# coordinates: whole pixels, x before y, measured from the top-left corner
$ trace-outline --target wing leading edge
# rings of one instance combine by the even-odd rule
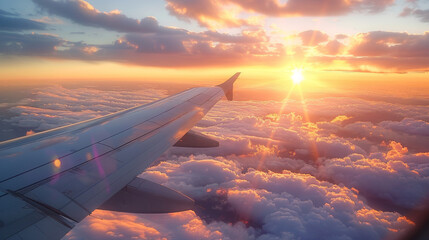
[[[136,107],[100,118],[79,123],[30,136],[0,143],[0,239],[59,239],[93,211],[130,184],[136,181],[135,177],[142,172],[167,149],[176,143],[225,95],[231,101],[233,84],[238,77],[239,72],[221,85],[214,87],[193,88],[150,104]],[[168,190],[158,190],[173,199],[181,197]],[[152,186],[144,189],[160,189]],[[132,193],[141,196],[142,191]],[[154,212],[163,212],[161,208]]]

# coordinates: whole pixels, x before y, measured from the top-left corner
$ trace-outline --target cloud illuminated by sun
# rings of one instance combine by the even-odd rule
[[[295,68],[292,72],[291,78],[294,84],[300,84],[304,79],[302,72],[302,69]]]

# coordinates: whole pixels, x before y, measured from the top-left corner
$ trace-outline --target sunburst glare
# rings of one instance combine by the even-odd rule
[[[302,69],[297,69],[299,68],[295,69],[292,72],[291,78],[294,84],[300,84],[304,79],[302,72]]]

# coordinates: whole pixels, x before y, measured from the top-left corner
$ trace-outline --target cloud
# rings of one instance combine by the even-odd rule
[[[323,63],[328,66],[335,61],[341,61],[349,67],[351,71],[358,71],[381,72],[385,71],[396,72],[419,71],[427,71],[429,68],[428,60],[429,52],[429,33],[419,34],[411,34],[404,32],[396,32],[376,31],[365,33],[360,33],[349,37],[343,36],[338,40],[330,40],[326,33],[310,30],[299,34],[304,44],[301,48],[307,56],[307,61],[311,63]],[[315,53],[313,46],[317,46]]]
[[[35,33],[33,35],[1,32],[0,53],[12,55],[39,56],[48,58],[90,61],[110,61],[135,65],[163,67],[201,67],[261,66],[276,66],[297,59],[305,59],[309,68],[320,69],[333,69],[347,71],[388,72],[428,71],[427,56],[429,41],[429,34],[413,34],[381,31],[357,34],[353,36],[338,34],[334,37],[318,30],[307,30],[291,37],[300,37],[302,43],[289,46],[271,39],[262,26],[249,24],[238,34],[231,34],[212,30],[200,32],[194,32],[183,29],[163,26],[153,17],[147,17],[140,20],[127,17],[117,11],[103,12],[96,9],[86,1],[81,0],[65,1],[43,0],[33,0],[37,5],[48,12],[71,20],[85,26],[91,26],[124,33],[113,44],[92,44],[68,41],[57,36]],[[276,1],[245,1],[233,0],[187,1],[168,1],[167,8],[181,16],[188,11],[192,16],[201,18],[211,22],[217,16],[219,11],[225,12],[222,6],[235,6],[231,11],[225,11],[233,16],[238,8],[257,13],[257,9],[267,11],[278,8],[282,9],[297,8],[304,3],[313,3],[305,7],[312,5],[321,10],[320,4],[325,2],[332,6],[375,11],[391,4],[391,0],[379,1],[352,1],[332,0],[339,5],[332,4],[328,1],[299,1],[291,0],[283,4]],[[196,16],[197,8],[204,12]],[[11,18],[10,15],[4,14],[0,16]],[[204,14],[209,14],[213,18],[207,18]],[[237,25],[245,24],[241,22]]]
[[[425,33],[421,35],[414,34],[391,32],[377,31],[363,34],[359,34],[355,36],[352,43],[352,47],[348,51],[349,53],[359,58],[349,59],[349,63],[353,65],[368,65],[368,63],[377,67],[388,69],[394,69],[399,71],[416,70],[427,70],[429,67],[427,59],[429,51],[429,33]]]
[[[191,32],[184,29],[161,26],[154,17],[147,17],[141,20],[133,19],[117,12],[101,12],[88,3],[82,0],[64,1],[40,0],[33,0],[36,4],[50,13],[66,18],[83,25],[103,28],[109,30],[126,33],[111,44],[87,44],[83,42],[72,42],[56,37],[59,42],[52,45],[50,49],[42,48],[35,53],[19,47],[22,43],[31,44],[29,40],[38,41],[34,44],[50,44],[46,38],[35,38],[29,39],[28,35],[20,34],[13,35],[2,33],[6,38],[4,47],[0,52],[12,55],[37,55],[51,58],[72,59],[90,61],[111,61],[137,65],[169,67],[221,66],[268,64],[280,64],[284,51],[282,44],[271,44],[264,30],[257,28],[244,30],[239,34],[234,35],[215,31]],[[5,46],[17,46],[11,49]],[[43,34],[32,34],[38,36]]]
[[[429,123],[425,121],[421,120],[417,120],[409,118],[404,118],[403,120],[399,122],[389,121],[382,122],[381,125],[385,128],[391,129],[395,131],[406,133],[412,135],[429,136]]]
[[[334,158],[325,161],[319,169],[320,176],[334,180],[336,182],[340,182],[349,187],[353,187],[359,190],[363,195],[379,204],[384,203],[390,204],[392,208],[396,207],[396,211],[404,212],[404,210],[399,208],[401,207],[409,211],[423,204],[424,199],[429,195],[426,189],[429,183],[425,174],[420,174],[416,170],[424,166],[418,164],[411,167],[402,160],[407,152],[399,152],[394,148],[399,147],[399,151],[403,149],[400,143],[392,142],[389,144],[393,149],[385,154],[374,153],[368,157],[357,154],[353,154],[341,159]],[[406,157],[412,159],[418,155],[410,155]],[[387,210],[389,206],[384,206]]]
[[[270,44],[264,31],[260,30],[253,31],[243,31],[241,35],[231,35],[210,31],[199,33],[184,33],[180,31],[176,32],[153,34],[129,33],[120,38],[112,45],[96,45],[76,44],[68,49],[58,53],[63,58],[98,61],[115,61],[123,63],[151,66],[173,67],[218,66],[225,66],[265,64],[270,63],[274,65],[280,64],[280,60],[284,54],[282,46]],[[85,51],[89,48],[96,48],[96,51]]]
[[[405,33],[375,31],[355,36],[355,43],[349,52],[355,56],[374,56],[381,57],[386,56],[406,58],[415,57],[423,58],[427,57],[427,53],[429,52],[429,34],[427,33],[420,35],[416,35]]]
[[[18,17],[14,14],[1,10],[0,11],[0,31],[13,31],[34,30],[45,30],[47,26],[45,23],[40,22]]]
[[[17,14],[13,13],[0,9],[0,15],[11,16],[17,16]]]
[[[319,51],[325,54],[330,55],[339,55],[344,51],[345,47],[346,46],[337,40],[332,40],[328,42],[327,41],[326,45],[322,46],[319,47]]]
[[[326,42],[329,38],[330,37],[326,34],[320,31],[316,30],[310,30],[299,33],[298,35],[301,39],[304,46],[315,46],[323,42]]]
[[[286,1],[270,0],[246,1],[240,0],[206,0],[202,1],[192,0],[167,0],[167,8],[171,14],[176,16],[180,19],[190,20],[195,19],[200,25],[208,27],[217,26],[236,27],[244,25],[253,25],[246,19],[240,18],[239,13],[255,13],[263,16],[278,17],[301,16],[331,16],[344,15],[356,11],[363,11],[372,13],[381,11],[395,2],[393,0],[359,1],[355,0],[351,1],[339,0],[324,0],[320,1],[310,0],[290,0]]]
[[[150,33],[174,31],[180,31],[180,30],[159,26],[158,22],[153,17],[147,17],[140,20],[130,18],[117,11],[105,12],[99,11],[86,1],[80,0],[63,1],[45,0],[33,0],[33,2],[48,12],[71,20],[82,25],[89,26],[98,27],[119,32],[131,32]]]
[[[65,41],[58,37],[53,35],[32,33],[30,34],[24,34],[4,32],[0,32],[0,53],[16,55],[34,56],[32,55],[41,56],[50,56],[55,55],[56,48],[65,42]]]
[[[425,10],[419,9],[415,9],[407,7],[405,8],[404,8],[402,13],[399,15],[402,17],[406,17],[412,15],[418,18],[423,22],[429,22],[429,9]]]
[[[237,10],[240,10],[230,6],[228,10],[219,7],[220,1],[212,0],[198,1],[200,0],[168,0],[167,3],[167,10],[173,15],[183,20],[188,21],[192,19],[197,20],[200,25],[205,27],[212,28],[223,26],[234,27],[251,26],[252,24],[249,20],[238,18],[236,15],[238,14]]]
[[[251,239],[243,224],[239,224],[231,225],[223,223],[218,223],[206,224],[192,211],[168,214],[134,215],[135,214],[118,213],[96,210],[91,216],[87,218],[66,235],[64,239],[80,239],[83,237],[93,239],[192,239],[242,239]]]
[[[245,31],[244,31],[242,36],[236,36],[223,33],[219,33],[215,31],[208,31],[201,33],[194,33],[181,28],[166,27],[159,25],[158,21],[153,17],[147,17],[140,20],[130,18],[116,11],[108,12],[102,12],[96,9],[86,1],[80,0],[65,1],[43,0],[34,0],[35,3],[50,13],[66,18],[85,26],[89,26],[98,27],[119,32],[132,33],[131,36],[136,36],[139,34],[155,34],[155,37],[159,37],[189,39],[197,40],[202,39],[220,42],[238,43],[239,42],[253,42],[260,39],[245,33],[250,33]],[[153,35],[138,35],[141,37],[145,37],[149,38]],[[198,8],[200,1],[194,3]],[[152,38],[152,40],[157,40],[156,38]]]
[[[278,114],[283,102],[269,101],[219,102],[195,128],[220,142],[220,148],[205,149],[172,148],[160,158],[160,162],[146,171],[140,176],[180,191],[194,198],[201,208],[181,213],[160,215],[138,215],[97,211],[67,235],[67,239],[78,239],[85,235],[95,239],[163,238],[182,239],[280,239],[284,238],[297,239],[332,238],[336,236],[351,239],[377,239],[397,236],[414,224],[405,216],[410,209],[419,209],[429,194],[429,159],[428,136],[423,133],[427,126],[428,106],[403,105],[398,103],[376,102],[354,98],[326,97],[306,100],[306,108],[310,114],[311,123],[305,120],[301,101],[290,100],[285,107],[284,114]],[[105,114],[165,96],[165,92],[153,90],[135,91],[105,91],[88,88],[70,89],[59,86],[35,89],[33,97],[19,106],[11,106],[9,110],[17,115],[3,120],[14,125],[39,131]],[[389,115],[384,112],[395,112]]]
[[[26,100],[24,105],[14,106],[8,110],[16,115],[6,120],[8,122],[13,125],[37,131],[42,131],[102,116],[114,112],[134,106],[150,102],[166,96],[164,91],[149,89],[132,92],[128,91],[104,91],[86,88],[68,89],[58,85],[56,86],[33,90],[34,98]]]
[[[425,10],[422,10],[418,9],[413,11],[413,15],[417,17],[423,22],[429,22],[429,9]]]
[[[287,171],[279,173],[266,172],[250,169],[244,173],[242,167],[233,162],[222,158],[212,159],[206,159],[202,156],[197,156],[192,159],[181,158],[176,162],[164,162],[142,174],[142,177],[155,180],[160,178],[156,177],[162,172],[166,177],[162,183],[186,193],[195,198],[202,205],[206,199],[222,198],[216,207],[223,213],[224,217],[248,224],[248,229],[251,234],[256,227],[260,239],[280,239],[286,236],[290,238],[313,239],[319,237],[328,239],[335,236],[353,239],[379,239],[396,230],[401,231],[412,224],[407,219],[396,213],[380,212],[372,209],[364,204],[353,191],[344,187],[321,181],[308,174],[299,174]],[[207,178],[200,178],[204,174]],[[218,177],[219,175],[228,177]],[[217,220],[212,220],[211,224]]]

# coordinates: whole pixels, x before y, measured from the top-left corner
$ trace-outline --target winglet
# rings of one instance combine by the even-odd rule
[[[233,85],[234,83],[241,73],[242,72],[237,72],[237,73],[233,75],[233,76],[223,83],[217,86],[222,88],[225,94],[225,95],[229,101],[232,101],[233,99]]]

